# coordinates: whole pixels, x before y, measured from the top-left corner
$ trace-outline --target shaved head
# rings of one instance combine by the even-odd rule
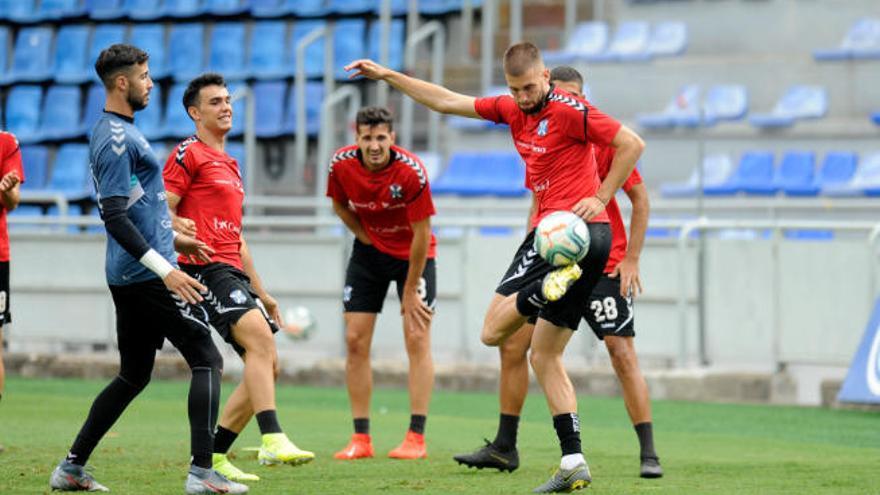
[[[539,50],[534,44],[527,42],[522,42],[510,46],[506,51],[503,58],[503,68],[506,75],[517,77],[522,76],[530,70],[537,67],[543,68],[543,61]]]

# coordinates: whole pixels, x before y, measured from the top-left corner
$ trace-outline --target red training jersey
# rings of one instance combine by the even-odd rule
[[[621,126],[619,122],[596,109],[586,101],[559,89],[551,88],[540,111],[534,114],[527,114],[520,110],[513,98],[508,95],[480,98],[475,100],[475,111],[486,120],[508,124],[515,145],[526,165],[525,186],[532,190],[537,200],[537,211],[531,222],[532,228],[546,215],[557,210],[571,210],[578,201],[595,195],[601,183],[597,174],[596,162],[591,144],[608,147]],[[589,221],[606,223],[610,220],[604,211]]]
[[[20,147],[17,139],[13,134],[5,132],[0,132],[0,170],[0,179],[13,170],[18,176],[22,184],[25,179],[21,158]],[[9,240],[7,222],[7,212],[5,207],[0,204],[0,262],[8,262],[10,258]]]
[[[169,156],[164,167],[163,176],[167,190],[181,197],[177,210],[177,216],[195,220],[198,238],[216,251],[211,261],[225,263],[243,270],[240,254],[244,192],[240,171],[237,161],[226,153],[212,148],[200,141],[195,135],[178,144]],[[181,255],[177,260],[182,263],[194,263]]]
[[[627,234],[619,206],[613,196],[606,206],[612,234],[612,244],[604,273],[611,273],[614,269],[623,259],[626,253],[627,245]],[[600,180],[604,180],[607,176],[616,150],[609,146],[604,147],[594,146],[597,165],[597,170]],[[634,186],[642,183],[642,178],[638,170],[634,169],[622,185],[623,191],[628,191]]]
[[[435,214],[435,210],[425,168],[416,155],[400,147],[392,146],[390,163],[380,170],[369,171],[363,163],[360,152],[356,144],[338,149],[331,159],[326,195],[344,205],[356,214],[373,244],[380,251],[399,259],[408,260],[413,236],[411,223],[425,219]],[[432,233],[427,257],[432,260],[436,255],[436,238]]]

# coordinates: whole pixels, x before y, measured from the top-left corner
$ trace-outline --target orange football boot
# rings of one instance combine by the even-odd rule
[[[427,457],[427,453],[424,435],[411,431],[407,431],[406,435],[402,443],[397,447],[388,453],[388,458],[401,459],[422,459]]]
[[[334,454],[334,459],[345,460],[351,460],[363,458],[372,458],[374,455],[374,449],[372,444],[370,435],[366,434],[354,433],[348,445],[343,449]]]

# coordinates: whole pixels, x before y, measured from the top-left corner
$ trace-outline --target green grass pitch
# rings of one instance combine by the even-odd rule
[[[591,492],[613,494],[880,494],[880,414],[807,408],[658,401],[654,403],[656,445],[667,475],[659,480],[638,479],[638,444],[620,399],[580,396],[580,410],[585,452],[594,476]],[[436,392],[427,424],[429,459],[422,461],[393,461],[383,456],[401,440],[408,422],[408,403],[406,391],[377,389],[373,398],[372,432],[378,458],[353,462],[333,461],[332,454],[346,443],[352,429],[345,390],[281,386],[278,392],[279,414],[283,426],[297,444],[317,452],[317,460],[307,466],[263,468],[242,447],[258,445],[258,433],[253,422],[233,447],[239,466],[264,478],[250,485],[252,494],[383,493],[449,494],[458,493],[491,494],[528,493],[547,478],[558,461],[559,449],[542,395],[530,394],[519,433],[522,467],[512,474],[469,470],[455,464],[450,456],[479,446],[483,437],[493,438],[497,419],[497,400],[495,394]],[[67,450],[103,381],[14,379],[9,379],[0,409],[0,441],[7,449],[0,456],[0,494],[47,493],[49,472]],[[158,494],[181,493],[187,463],[189,438],[186,420],[186,382],[155,382],[137,399],[100,445],[91,460],[96,478],[119,494]],[[234,385],[225,382],[224,393],[229,393]]]

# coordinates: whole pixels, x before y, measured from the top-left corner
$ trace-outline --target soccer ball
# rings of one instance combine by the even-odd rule
[[[282,328],[284,334],[289,338],[293,340],[307,340],[316,329],[316,322],[314,317],[311,313],[309,309],[303,306],[297,306],[286,310],[284,316],[284,325]]]
[[[585,257],[589,249],[590,240],[589,231],[584,221],[571,211],[556,211],[543,218],[538,224],[534,239],[534,249],[545,261],[554,266],[562,266],[576,263]]]

